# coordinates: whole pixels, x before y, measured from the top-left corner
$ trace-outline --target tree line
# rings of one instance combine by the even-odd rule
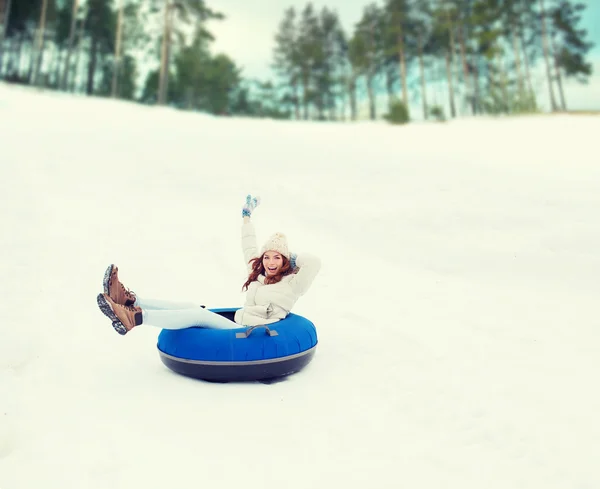
[[[0,78],[8,81],[92,95],[101,95],[212,113],[264,117],[327,120],[357,120],[364,99],[371,119],[380,117],[378,100],[385,99],[390,114],[402,106],[407,118],[409,105],[418,99],[423,118],[456,117],[462,114],[531,112],[537,110],[540,94],[535,89],[533,73],[538,65],[544,68],[551,110],[568,110],[563,81],[571,77],[585,84],[593,70],[586,57],[593,46],[587,39],[587,34],[579,25],[586,5],[570,0],[382,0],[366,5],[359,21],[347,32],[335,11],[326,7],[318,11],[310,1],[303,8],[287,7],[274,34],[272,58],[273,80],[245,79],[240,68],[228,54],[211,52],[214,37],[207,27],[209,21],[227,22],[223,14],[210,8],[204,0],[0,0]],[[442,86],[450,113],[429,100],[433,88]],[[152,66],[144,73],[140,66]]]
[[[568,109],[563,80],[570,77],[586,82],[593,69],[585,57],[593,45],[586,40],[587,33],[578,26],[586,5],[565,0],[386,0],[367,5],[349,37],[344,30],[336,13],[326,8],[317,12],[309,2],[301,11],[289,7],[279,25],[273,65],[285,89],[284,100],[297,118],[338,119],[348,113],[353,120],[357,115],[357,98],[361,92],[366,94],[370,118],[376,118],[377,96],[383,91],[391,107],[396,100],[409,107],[412,93],[421,102],[423,118],[438,114],[442,108],[430,106],[428,93],[432,84],[443,82],[451,117],[456,117],[461,104],[467,113],[511,113],[537,110],[539,96],[534,87],[532,72],[539,60],[544,63],[552,111]]]

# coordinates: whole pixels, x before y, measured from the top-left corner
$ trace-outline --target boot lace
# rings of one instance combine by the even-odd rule
[[[123,292],[126,296],[131,296],[133,297],[135,295],[134,292],[127,288],[119,281],[118,282],[118,283],[122,293]],[[112,276],[109,280],[109,286],[112,286],[114,283],[114,279]]]
[[[128,311],[135,313],[139,312],[139,308],[134,307],[136,306],[131,306],[119,304],[117,305]]]
[[[132,296],[134,295],[133,291],[132,291],[124,286],[121,282],[120,284],[121,290],[127,295]]]

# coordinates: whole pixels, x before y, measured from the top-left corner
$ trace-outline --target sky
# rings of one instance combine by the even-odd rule
[[[600,176],[597,153],[600,115],[462,119],[443,124],[393,126],[386,123],[327,124],[220,117],[95,97],[84,97],[0,83],[0,223],[0,456],[0,489],[163,489],[168,488],[321,489],[599,489],[600,394],[600,318],[598,311],[600,264]],[[212,384],[177,375],[161,363],[157,350],[158,327],[145,323],[126,335],[118,335],[96,305],[106,267],[115,262],[124,285],[144,298],[196,302],[211,308],[241,306],[246,270],[241,247],[241,212],[247,192],[262,198],[252,217],[261,245],[276,230],[286,234],[292,252],[317,254],[323,263],[318,276],[292,310],[315,323],[319,341],[313,361],[302,371],[278,383]]]
[[[227,20],[212,23],[211,29],[216,38],[213,48],[228,54],[242,67],[245,76],[263,79],[272,78],[273,74],[270,68],[275,35],[284,12],[288,7],[293,6],[299,11],[306,5],[306,1],[280,0],[264,0],[260,2],[249,2],[245,0],[210,0],[207,5],[227,15]],[[600,27],[600,0],[583,0],[587,7],[581,26],[588,30],[590,40],[596,44],[590,59],[594,65],[594,75],[586,87],[575,83],[568,83],[567,98],[573,107],[586,107],[600,109]],[[351,32],[356,22],[360,19],[364,6],[368,4],[368,0],[328,0],[312,2],[317,10],[326,7],[337,11],[346,31]],[[542,85],[540,92],[548,91]]]
[[[274,47],[274,38],[285,10],[291,6],[300,11],[308,2],[297,2],[286,0],[264,0],[260,2],[250,2],[243,0],[214,0],[206,2],[212,8],[221,12],[227,16],[227,20],[212,23],[212,31],[217,39],[214,45],[214,49],[223,51],[231,55],[236,61],[244,66],[247,75],[261,77],[270,72],[269,65],[272,59],[272,51]],[[353,25],[359,20],[364,6],[367,2],[363,0],[321,0],[312,2],[317,10],[327,7],[337,11],[344,27],[347,31],[351,30]]]

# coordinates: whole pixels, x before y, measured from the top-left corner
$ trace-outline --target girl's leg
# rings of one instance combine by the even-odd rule
[[[218,329],[228,329],[240,327],[238,324],[218,314],[198,306],[193,308],[160,310],[158,309],[144,309],[142,305],[143,317],[143,323],[165,329],[182,329],[195,326]]]
[[[151,299],[143,298],[136,294],[136,300],[134,306],[140,307],[144,310],[178,310],[187,309],[200,308],[200,304],[195,303],[191,302],[178,302],[166,300],[156,299]]]

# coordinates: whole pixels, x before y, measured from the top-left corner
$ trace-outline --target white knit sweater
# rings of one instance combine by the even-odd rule
[[[297,273],[284,276],[281,281],[275,284],[264,285],[265,275],[259,275],[258,279],[249,285],[244,306],[236,311],[234,319],[236,323],[246,326],[251,326],[269,324],[279,321],[287,316],[298,299],[308,290],[321,267],[321,262],[319,258],[310,254],[303,253],[297,255],[296,266],[300,269]],[[242,247],[248,273],[252,270],[249,262],[252,258],[260,256],[254,226],[248,221],[242,224]]]

